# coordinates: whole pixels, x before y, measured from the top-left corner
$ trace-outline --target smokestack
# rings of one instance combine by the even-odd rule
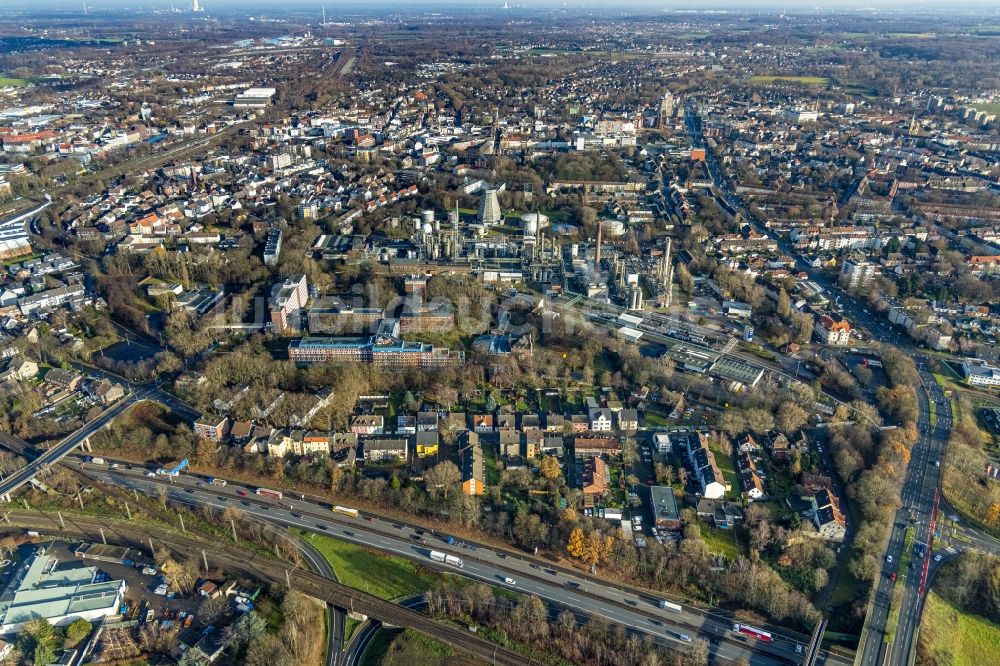
[[[598,224],[596,245],[595,262],[595,272],[599,274],[600,272],[601,253],[602,235],[602,225],[600,220],[596,223]]]

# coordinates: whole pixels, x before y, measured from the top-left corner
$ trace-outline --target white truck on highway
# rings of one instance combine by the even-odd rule
[[[105,465],[105,460],[101,457],[91,457],[86,461],[95,465]]]
[[[462,559],[455,556],[432,550],[430,553],[430,558],[435,561],[461,568],[465,565]]]

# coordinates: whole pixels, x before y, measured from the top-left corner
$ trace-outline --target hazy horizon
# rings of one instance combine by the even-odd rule
[[[887,10],[919,13],[928,11],[966,9],[987,10],[1000,15],[1000,4],[996,0],[926,1],[914,2],[906,0],[814,0],[805,4],[775,0],[750,0],[743,2],[731,0],[684,0],[667,2],[655,0],[637,0],[629,4],[628,9],[610,8],[604,0],[578,0],[571,2],[560,0],[507,0],[507,5],[514,9],[578,8],[585,11],[603,10],[601,14],[625,14],[655,11],[731,12],[736,13],[758,10],[781,12],[793,15],[842,10],[871,11]],[[367,10],[374,12],[380,9],[391,11],[398,8],[435,10],[439,8],[484,9],[504,7],[504,0],[390,0],[377,5],[359,0],[291,0],[278,7],[271,0],[201,0],[204,11],[244,9],[280,11],[299,11],[314,8],[318,11],[325,6],[328,13],[336,13],[338,9]],[[19,10],[56,11],[81,11],[85,1],[89,11],[97,13],[104,9],[151,11],[173,7],[183,9],[191,7],[191,0],[5,0],[6,7]]]

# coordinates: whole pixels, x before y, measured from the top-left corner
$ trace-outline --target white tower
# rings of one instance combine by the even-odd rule
[[[200,0],[192,0],[192,11],[195,12],[202,12],[204,11],[200,3]]]

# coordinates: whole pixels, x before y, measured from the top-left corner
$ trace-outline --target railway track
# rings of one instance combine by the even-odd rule
[[[4,513],[8,528],[21,527],[59,538],[80,538],[92,541],[100,539],[149,551],[151,540],[159,548],[168,548],[178,553],[190,554],[204,551],[213,564],[280,585],[285,585],[333,605],[377,618],[385,625],[411,628],[450,645],[458,651],[499,665],[514,666],[535,663],[525,656],[489,642],[458,626],[431,618],[420,613],[338,583],[306,569],[269,559],[265,556],[221,543],[157,530],[133,524],[123,524],[74,515],[59,517],[41,511],[15,510]]]

